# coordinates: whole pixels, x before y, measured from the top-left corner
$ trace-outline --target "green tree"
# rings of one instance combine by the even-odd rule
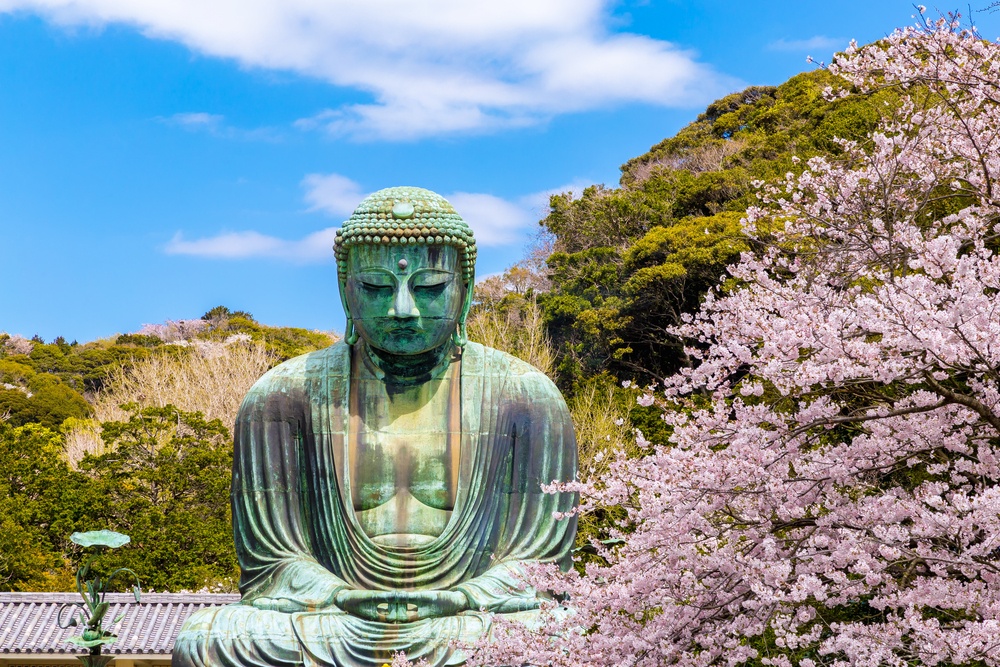
[[[219,305],[206,312],[201,318],[202,320],[218,322],[233,317],[239,317],[248,320],[252,322],[256,322],[255,318],[248,312],[240,310],[232,311],[227,306]]]
[[[97,501],[87,477],[69,468],[62,455],[62,440],[58,433],[36,424],[16,426],[0,421],[0,586],[8,590],[68,590],[72,582],[72,570],[65,554],[69,546],[68,536],[85,525]]]
[[[17,386],[11,389],[0,388],[0,416],[6,415],[9,422],[16,427],[33,423],[55,430],[69,417],[83,418],[91,413],[91,406],[80,394],[62,382],[58,377],[45,373],[33,375],[27,382],[27,387]]]
[[[131,535],[134,547],[116,555],[120,564],[135,571],[147,586],[155,590],[199,589],[205,587],[234,588],[238,570],[231,530],[229,491],[231,477],[232,451],[228,429],[218,420],[206,421],[200,413],[183,412],[171,406],[139,408],[135,405],[125,405],[130,413],[127,421],[104,422],[101,433],[108,450],[100,456],[86,456],[80,468],[90,474],[107,501],[101,513],[102,524]]]

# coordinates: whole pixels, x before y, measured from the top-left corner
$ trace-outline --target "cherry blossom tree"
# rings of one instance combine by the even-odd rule
[[[642,398],[660,404],[673,429],[670,442],[651,446],[645,458],[617,460],[602,483],[571,485],[584,493],[582,512],[608,505],[625,507],[629,518],[595,547],[597,559],[565,575],[543,567],[530,573],[539,589],[566,593],[569,612],[553,603],[540,628],[501,624],[475,659],[480,664],[587,665],[827,665],[1000,664],[1000,183],[1000,44],[987,42],[952,19],[922,20],[864,48],[853,44],[829,66],[847,82],[834,96],[897,88],[901,99],[866,143],[842,143],[842,155],[811,159],[779,186],[761,186],[761,204],[747,213],[746,229],[767,251],[744,254],[724,285],[708,297],[700,313],[675,332],[691,342],[688,353],[699,362]]]
[[[12,336],[0,333],[0,344],[6,353],[12,355],[25,355],[30,354],[34,347],[33,341],[16,334]]]

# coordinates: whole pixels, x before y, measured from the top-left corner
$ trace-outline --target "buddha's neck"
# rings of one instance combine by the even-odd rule
[[[364,342],[366,356],[387,385],[406,386],[418,385],[439,377],[443,374],[459,350],[449,341],[435,350],[413,355],[395,355],[373,347]]]

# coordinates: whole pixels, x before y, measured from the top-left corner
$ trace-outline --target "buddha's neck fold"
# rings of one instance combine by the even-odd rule
[[[438,378],[446,371],[453,359],[460,354],[460,349],[450,341],[436,349],[414,355],[396,355],[375,348],[362,341],[358,341],[363,347],[363,356],[370,365],[373,372],[388,385],[403,386],[414,386]]]

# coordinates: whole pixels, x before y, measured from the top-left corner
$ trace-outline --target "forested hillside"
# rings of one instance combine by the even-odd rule
[[[58,338],[50,343],[0,333],[0,590],[72,590],[75,553],[68,537],[74,531],[109,527],[132,535],[133,546],[115,555],[140,574],[145,586],[157,591],[210,588],[232,591],[238,571],[229,528],[228,492],[232,454],[229,429],[243,394],[262,373],[284,359],[332,344],[334,337],[305,329],[270,327],[257,323],[250,314],[218,306],[199,319],[145,326],[140,332],[82,344]]]
[[[586,459],[603,451],[608,442],[629,443],[631,428],[639,428],[651,441],[664,442],[668,434],[658,410],[635,403],[635,388],[662,383],[667,376],[693,363],[684,353],[685,343],[669,331],[698,310],[707,291],[727,278],[726,267],[738,260],[742,252],[767,246],[766,236],[751,240],[740,226],[748,207],[755,204],[761,182],[782,182],[788,174],[799,173],[810,156],[841,154],[840,140],[866,141],[886,111],[898,105],[899,93],[891,88],[829,101],[824,95],[826,88],[845,89],[848,84],[823,68],[798,75],[778,87],[751,87],[713,102],[695,121],[623,165],[619,186],[592,185],[580,193],[553,196],[531,254],[501,276],[481,285],[477,314],[497,321],[516,320],[524,333],[536,316],[546,339],[546,363],[571,404],[586,414],[596,396],[604,397],[597,413],[611,416],[599,425],[578,418],[577,429]],[[585,517],[581,540],[588,536],[592,517]],[[627,421],[614,429],[615,420]]]
[[[841,151],[836,140],[864,140],[875,128],[886,105],[895,105],[898,94],[891,90],[827,102],[822,93],[826,87],[845,85],[824,69],[795,76],[779,87],[752,87],[716,101],[690,125],[623,165],[620,187],[612,188],[596,185],[586,189],[578,199],[567,195],[553,198],[550,214],[540,223],[552,236],[553,253],[548,259],[551,289],[539,298],[547,326],[558,354],[556,365],[564,388],[606,370],[620,380],[660,381],[689,362],[677,340],[666,331],[681,322],[682,314],[695,312],[706,290],[724,278],[725,268],[751,247],[739,224],[749,206],[757,203],[755,182],[780,180],[815,155],[836,155]]]

